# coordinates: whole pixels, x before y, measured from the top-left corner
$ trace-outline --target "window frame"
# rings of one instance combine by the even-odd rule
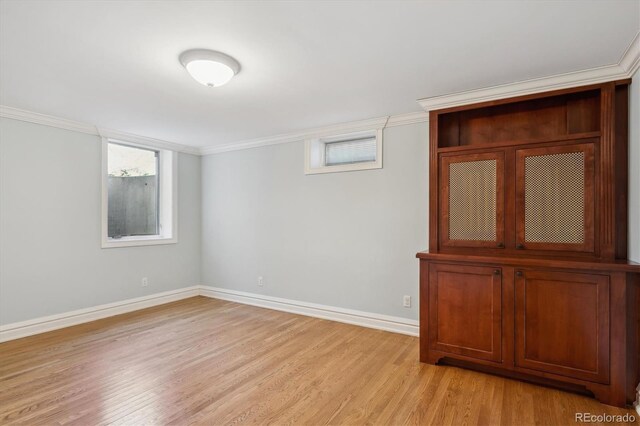
[[[177,153],[169,150],[119,139],[102,137],[102,168],[101,172],[102,188],[101,225],[101,248],[109,248],[143,246],[174,244],[178,242],[177,209],[178,198],[177,171]],[[159,155],[158,162],[158,176],[159,186],[158,197],[159,201],[158,212],[158,226],[160,233],[156,235],[126,236],[117,239],[108,237],[108,149],[109,143],[113,143],[136,148],[157,151]]]
[[[383,151],[383,128],[338,134],[328,135],[320,137],[309,138],[305,140],[305,175],[339,172],[357,171],[377,169],[381,169],[383,165],[382,161]],[[368,137],[375,136],[376,150],[376,158],[374,161],[358,162],[333,165],[326,165],[325,153],[327,144],[346,141]]]

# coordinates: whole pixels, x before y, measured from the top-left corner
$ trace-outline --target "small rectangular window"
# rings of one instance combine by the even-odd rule
[[[175,179],[175,157],[174,152],[103,139],[103,231],[102,248],[126,246],[164,244],[176,242],[175,201],[176,190]]]
[[[305,173],[309,174],[375,169],[382,168],[382,130],[369,130],[371,131],[356,132],[348,134],[305,140]]]

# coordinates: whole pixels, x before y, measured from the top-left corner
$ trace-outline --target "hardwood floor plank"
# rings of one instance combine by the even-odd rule
[[[418,338],[201,297],[190,299],[0,344],[0,423],[37,425],[148,424],[251,424],[306,425],[333,424],[495,425],[574,424],[575,412],[621,414],[635,412],[603,405],[591,398],[452,367],[426,365],[418,362]]]

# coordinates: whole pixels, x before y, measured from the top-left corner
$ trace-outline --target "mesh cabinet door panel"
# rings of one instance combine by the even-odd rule
[[[517,199],[518,203],[517,238],[519,244],[530,249],[582,251],[593,251],[594,245],[593,214],[594,190],[594,148],[592,144],[581,144],[549,148],[526,149],[517,151]]]
[[[504,159],[502,151],[493,153],[447,156],[442,157],[441,209],[442,215],[441,244],[445,246],[460,247],[496,247],[503,243],[504,229],[503,223],[504,211],[503,177],[504,169]]]

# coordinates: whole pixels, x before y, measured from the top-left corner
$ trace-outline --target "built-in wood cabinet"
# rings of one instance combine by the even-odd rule
[[[605,403],[622,406],[633,401],[640,377],[638,366],[638,277],[640,266],[627,261],[627,95],[629,80],[625,80],[435,111],[430,112],[430,186],[429,251],[418,253],[420,260],[421,309],[421,358],[422,362],[455,364],[574,390],[589,391]]]

